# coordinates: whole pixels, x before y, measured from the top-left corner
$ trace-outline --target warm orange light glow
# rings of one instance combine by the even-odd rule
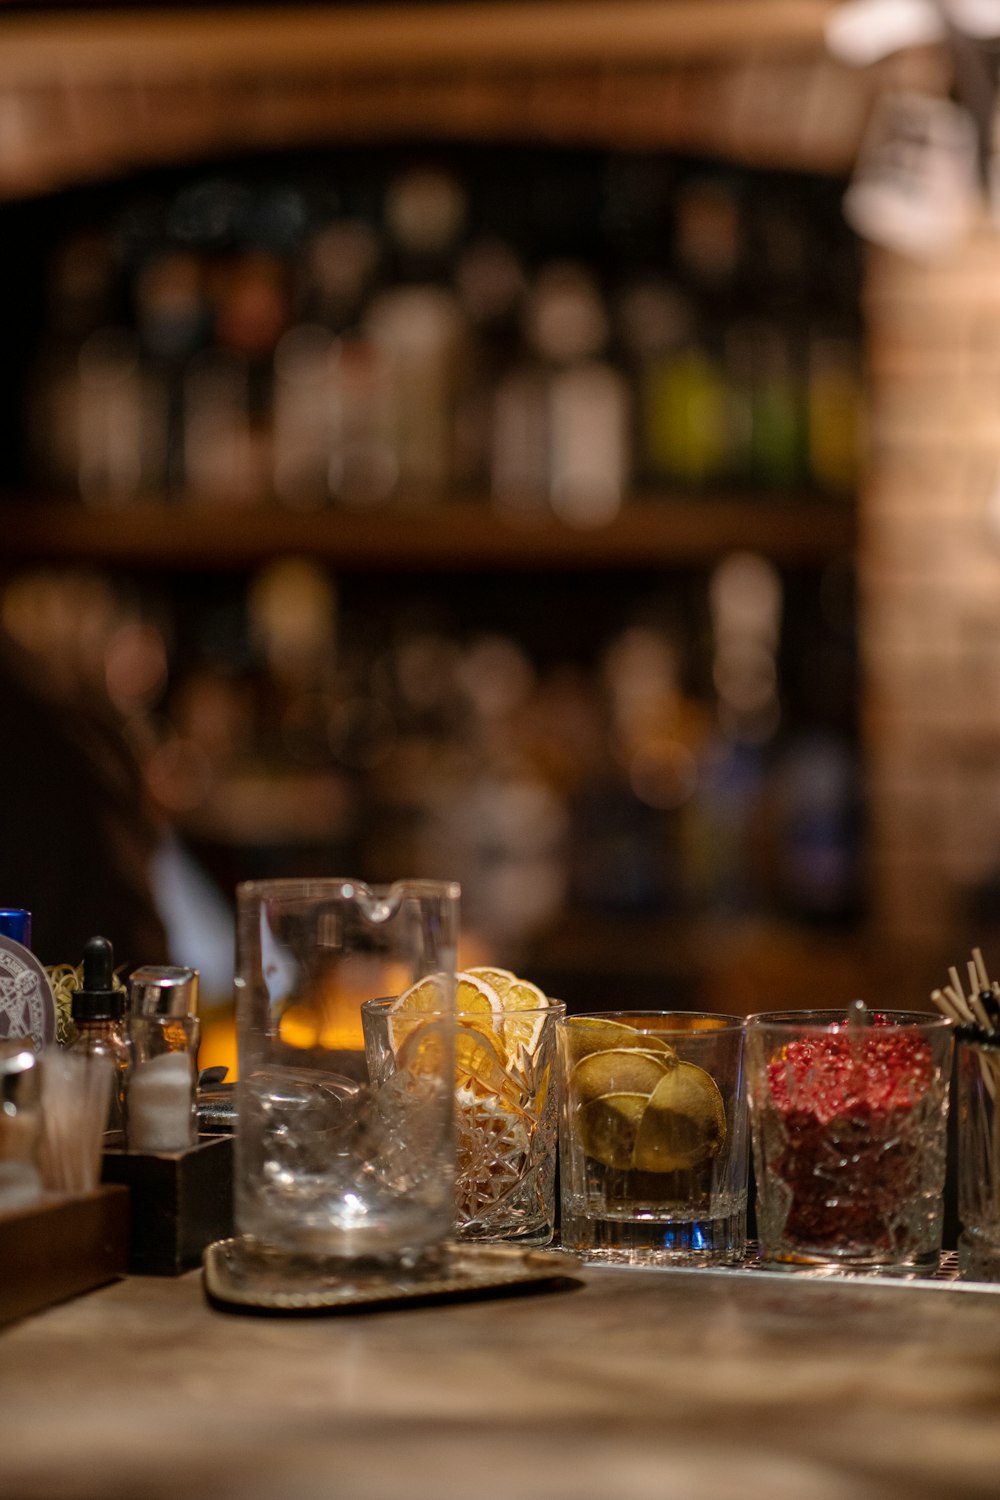
[[[505,966],[503,962],[483,940],[473,931],[465,931],[458,940],[456,967],[461,971],[480,966],[495,965]]]
[[[360,1007],[365,1000],[399,994],[411,982],[407,965],[373,955],[352,954],[331,969],[323,989],[306,997],[294,1000],[283,1012],[279,1024],[280,1039],[285,1044],[296,1049],[363,1050],[364,1044]]]
[[[319,1018],[314,1007],[304,1004],[290,1006],[281,1016],[279,1024],[279,1036],[284,1045],[303,1050],[311,1049],[319,1044]]]
[[[198,1056],[198,1065],[200,1069],[224,1065],[228,1069],[227,1082],[235,1081],[237,1074],[237,1047],[235,1018],[231,1011],[223,1010],[202,1016],[201,1039]]]
[[[363,970],[344,964],[332,978],[329,990],[315,1003],[303,1001],[293,1003],[283,1012],[279,1025],[280,1040],[293,1049],[364,1050],[359,1004],[369,998],[400,993],[410,982],[410,973],[403,963],[365,962]],[[228,1068],[227,1082],[235,1081],[238,1075],[235,1017],[231,1011],[221,1010],[203,1016],[198,1068],[224,1066]],[[459,946],[458,967],[467,968],[488,963],[496,957],[474,933],[464,934]]]

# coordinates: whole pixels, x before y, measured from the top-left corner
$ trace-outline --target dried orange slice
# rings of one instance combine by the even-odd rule
[[[515,980],[517,976],[510,970],[494,966],[472,966],[463,972],[482,979],[499,991],[501,990],[503,983]]]
[[[524,1112],[493,1096],[477,1093],[472,1087],[456,1089],[456,1207],[459,1221],[466,1224],[488,1213],[509,1194],[519,1187],[530,1164],[534,1123]]]
[[[456,1013],[469,1024],[479,1025],[481,1020],[499,1034],[503,1011],[501,999],[496,989],[484,979],[463,971],[456,974]]]
[[[450,1014],[451,978],[443,974],[431,974],[419,980],[395,1000],[390,1011],[388,1026],[389,1040],[394,1052],[398,1052],[407,1035],[419,1024],[442,1013]],[[498,993],[484,980],[463,972],[455,976],[455,1011],[466,1023],[494,1036],[500,1036],[503,1012]]]
[[[529,1054],[533,1053],[539,1042],[545,1022],[544,1012],[549,1008],[549,1000],[546,994],[536,985],[520,978],[511,971],[494,967],[480,966],[467,971],[469,975],[482,979],[494,989],[500,998],[504,1016],[502,1032],[509,1060],[516,1058],[519,1049],[524,1048]]]
[[[395,1054],[397,1067],[421,1075],[439,1075],[445,1065],[448,1049],[447,1023],[435,1021],[415,1022],[405,1035]]]
[[[456,1206],[460,1223],[481,1219],[521,1184],[529,1167],[536,1119],[523,1107],[530,1093],[528,1080],[518,1077],[514,1062],[536,1047],[544,1018],[530,1013],[549,1006],[544,993],[508,971],[486,966],[455,974],[454,1068],[456,1113]],[[439,975],[416,983],[395,1002],[390,1011],[389,1035],[398,1066],[416,1073],[440,1074],[445,1062],[443,1050],[448,1044],[446,993]],[[538,1081],[540,1099],[545,1099],[551,1068]]]
[[[675,1056],[674,1049],[664,1040],[653,1033],[644,1033],[628,1025],[594,1016],[579,1015],[569,1018],[566,1029],[566,1035],[571,1066],[590,1054],[610,1049],[637,1048],[647,1052],[655,1052]]]
[[[713,1158],[724,1144],[727,1131],[724,1101],[716,1083],[709,1073],[692,1063],[679,1062],[668,1071],[654,1090],[640,1121],[634,1149],[634,1165],[638,1170],[663,1173],[694,1168]]]
[[[602,1095],[582,1105],[575,1113],[574,1120],[585,1155],[610,1168],[624,1170],[631,1169],[636,1138],[648,1100],[647,1094],[622,1092]]]
[[[431,974],[417,981],[400,995],[391,1006],[388,1027],[389,1040],[394,1052],[398,1053],[407,1036],[425,1020],[439,1013],[449,1011],[452,985],[451,976],[443,974]]]
[[[455,1046],[455,1071],[457,1088],[469,1088],[514,1102],[519,1098],[518,1091],[506,1072],[504,1059],[498,1039],[490,1039],[485,1033],[460,1023],[456,1031]]]
[[[633,1048],[610,1048],[584,1057],[572,1070],[569,1080],[570,1099],[575,1104],[585,1104],[592,1100],[611,1094],[641,1095],[649,1098],[670,1070],[678,1065],[673,1058],[660,1058],[657,1054]]]
[[[532,1054],[538,1045],[546,1019],[545,1013],[549,1007],[548,998],[540,988],[528,982],[518,979],[508,984],[507,988],[500,991],[504,1015],[503,1034],[509,1056],[514,1056],[519,1046]]]
[[[517,1101],[519,1094],[505,1069],[502,1045],[498,1039],[460,1021],[456,1024],[454,1042],[454,1071],[456,1088],[468,1088]],[[397,1067],[419,1075],[433,1075],[442,1073],[448,1041],[445,1022],[430,1021],[418,1024],[405,1038],[396,1055]]]

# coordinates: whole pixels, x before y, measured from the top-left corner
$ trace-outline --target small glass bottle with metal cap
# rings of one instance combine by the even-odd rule
[[[122,1027],[126,995],[124,989],[114,986],[113,946],[108,939],[96,935],[84,944],[82,985],[72,996],[72,1018],[78,1032],[70,1050],[85,1055],[107,1055],[113,1064],[113,1078],[108,1123],[108,1131],[123,1132],[125,1127],[124,1107],[125,1087],[129,1064],[129,1051]]]
[[[199,991],[199,975],[197,970],[186,966],[150,965],[135,969],[129,977],[130,1015],[138,1016],[173,1015],[197,1014]]]

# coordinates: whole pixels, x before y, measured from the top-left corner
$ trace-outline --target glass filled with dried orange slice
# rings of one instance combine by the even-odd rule
[[[455,975],[454,1017],[442,1000],[442,985],[430,974],[395,997],[369,1002],[362,1008],[369,1073],[376,1086],[393,1077],[414,1080],[438,1074],[443,1056],[454,1057],[455,1233],[462,1240],[493,1240],[540,1246],[552,1240],[555,1223],[555,1183],[558,1125],[556,1026],[566,1007],[508,969],[476,966]]]
[[[741,1019],[693,1012],[607,1012],[569,1016],[558,1024],[562,1102],[560,1131],[561,1239],[564,1246],[594,1260],[643,1264],[738,1264],[745,1253],[748,1157],[743,1053],[744,1025]]]

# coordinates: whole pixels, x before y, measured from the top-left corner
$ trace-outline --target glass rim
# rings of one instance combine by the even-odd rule
[[[407,878],[385,883],[371,883],[352,877],[323,877],[282,877],[243,881],[237,884],[236,893],[239,904],[261,898],[304,900],[317,898],[353,900],[359,898],[375,901],[387,901],[413,896],[458,900],[461,894],[461,886],[457,881]]]
[[[695,1011],[636,1009],[589,1011],[579,1011],[567,1016],[565,1020],[610,1020],[640,1028],[639,1023],[647,1018],[653,1020],[669,1020],[676,1019],[683,1024],[672,1027],[660,1027],[660,1031],[671,1030],[690,1035],[702,1034],[709,1035],[714,1032],[743,1030],[745,1023],[744,1018],[715,1012]],[[703,1026],[694,1026],[689,1023],[694,1021],[711,1023]]]
[[[745,1018],[748,1030],[761,1030],[771,1026],[779,1030],[806,1029],[825,1032],[839,1032],[851,1029],[846,1009],[831,1008],[752,1012]],[[940,1030],[955,1029],[954,1021],[939,1012],[926,1012],[878,1007],[867,1012],[869,1018],[884,1017],[891,1026]],[[857,1028],[860,1034],[885,1029],[867,1023]]]
[[[486,1019],[481,1011],[473,1011],[445,1008],[440,1008],[420,1012],[419,1016],[405,1017],[418,1022],[434,1019],[473,1019],[480,1022]],[[525,1016],[542,1016],[553,1013],[560,1017],[565,1015],[566,1005],[564,1001],[552,999],[546,1005],[523,1007],[503,1012],[503,1019]],[[372,1015],[388,1015],[399,996],[375,997],[361,1002],[360,1009]]]

